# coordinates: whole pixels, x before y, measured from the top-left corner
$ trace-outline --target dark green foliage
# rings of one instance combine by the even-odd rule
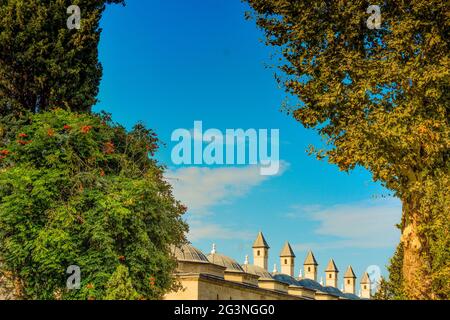
[[[429,268],[431,276],[430,285],[434,294],[434,298],[447,300],[450,299],[450,198],[450,175],[441,175],[433,179],[427,180],[420,191],[423,195],[419,210],[423,213],[424,223],[421,227],[420,232],[426,238],[424,242],[429,250],[426,252],[429,263]]]
[[[116,270],[111,277],[107,284],[106,297],[107,300],[134,300],[139,298],[138,294],[134,288],[129,275],[128,268],[122,265],[119,265]]]
[[[403,285],[403,278],[402,274],[403,262],[403,247],[401,243],[397,246],[397,248],[392,259],[391,257],[390,264],[388,267],[389,277],[387,280],[382,278],[377,292],[374,298],[380,300],[402,300],[406,298]]]
[[[186,208],[173,198],[170,185],[163,180],[163,169],[148,157],[158,148],[155,133],[138,124],[129,132],[119,125],[110,122],[108,115],[96,115],[73,113],[60,109],[54,111],[36,114],[22,120],[23,124],[8,132],[10,138],[0,145],[0,256],[3,261],[2,271],[12,274],[21,297],[28,299],[113,299],[155,299],[176,286],[172,274],[176,265],[169,252],[169,246],[183,243],[187,227],[181,217]],[[67,267],[71,265],[78,265],[81,269],[81,290],[66,291]],[[123,292],[111,291],[115,283],[127,290]]]
[[[100,36],[99,21],[107,3],[125,3],[122,0],[0,0],[0,116],[25,110],[33,112],[48,110],[56,107],[78,111],[88,111],[96,102],[98,87],[102,74],[102,69],[98,59],[98,45]],[[66,25],[68,17],[67,8],[72,4],[79,5],[81,12],[81,30],[69,30]]]

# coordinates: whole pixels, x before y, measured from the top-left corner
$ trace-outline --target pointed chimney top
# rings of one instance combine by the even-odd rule
[[[302,270],[301,268],[299,274],[298,278],[301,279],[303,278],[302,271]]]
[[[211,254],[216,254],[217,250],[216,252],[216,245],[214,242],[212,246]]]
[[[337,268],[335,263],[333,259],[330,259],[330,260],[325,271],[326,272],[339,272],[338,268]]]
[[[280,254],[280,257],[294,257],[295,259],[295,255],[289,243],[290,242],[286,242]]]
[[[253,248],[264,248],[268,249],[270,248],[267,243],[262,232],[259,232],[255,241],[253,245]]]
[[[351,266],[349,265],[344,276],[344,278],[352,278],[356,279],[356,276]]]
[[[244,264],[247,265],[249,264],[249,256],[247,255],[245,256],[245,260]]]
[[[324,286],[322,285],[324,285],[323,278],[322,276],[320,280],[320,285]]]
[[[317,266],[318,264],[311,250],[308,253],[304,263],[304,265],[315,265]]]
[[[369,276],[367,272],[365,272],[361,280],[361,284],[371,284],[371,281]]]

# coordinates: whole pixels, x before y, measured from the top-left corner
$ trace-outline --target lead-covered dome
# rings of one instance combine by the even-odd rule
[[[259,279],[269,280],[273,280],[273,278],[271,274],[268,271],[261,267],[255,265],[245,264],[243,266],[242,264],[242,269],[247,273],[248,273],[259,276],[260,277]]]
[[[179,247],[172,246],[171,249],[172,254],[174,255],[177,260],[181,261],[202,262],[209,262],[208,259],[201,251],[190,244],[186,244]]]
[[[276,272],[273,272],[272,275],[274,279],[280,282],[290,285],[298,286],[299,285],[297,280],[293,277],[288,275]]]
[[[324,291],[324,287],[318,283],[318,282],[311,279],[305,278],[301,278],[303,279],[298,280],[298,284],[303,287],[310,289],[321,291]]]
[[[244,271],[237,261],[227,256],[220,254],[216,253],[214,254],[209,254],[207,257],[208,261],[214,264],[220,265],[224,267],[226,267],[226,271],[233,271],[244,272]]]
[[[233,259],[227,256],[220,254],[216,252],[216,247],[217,246],[213,245],[213,249],[209,255],[207,255],[208,262],[225,267],[226,268],[225,272],[226,271],[245,272],[244,271],[238,262],[237,262]]]

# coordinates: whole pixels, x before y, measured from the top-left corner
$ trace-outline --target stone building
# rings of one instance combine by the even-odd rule
[[[338,270],[333,259],[329,262],[325,271],[325,284],[317,282],[318,264],[313,253],[309,250],[303,265],[303,277],[301,270],[298,278],[294,276],[296,255],[287,241],[280,252],[280,272],[278,272],[276,264],[272,272],[268,271],[269,246],[261,231],[253,244],[253,265],[246,256],[244,264],[240,264],[232,258],[219,253],[214,244],[211,253],[206,255],[191,245],[184,245],[180,248],[173,248],[172,251],[178,262],[176,276],[180,283],[182,288],[165,296],[165,300],[341,300],[370,299],[371,295],[370,286],[370,278],[366,272],[362,278],[360,296],[356,296],[356,277],[351,266],[348,267],[343,279],[343,291],[338,289]]]

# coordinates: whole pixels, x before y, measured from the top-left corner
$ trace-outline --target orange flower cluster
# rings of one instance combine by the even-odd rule
[[[89,133],[92,128],[92,126],[84,126],[81,128],[81,132],[84,134],[85,134]]]
[[[151,285],[152,287],[155,286],[155,278],[154,277],[150,277],[149,280],[150,287]]]
[[[11,151],[4,149],[6,150],[1,150],[0,153],[0,160],[5,159],[8,154],[9,156],[10,152]]]
[[[23,140],[18,140],[17,142],[21,145],[26,145],[32,142],[32,140],[27,141]]]
[[[20,138],[17,142],[21,145],[26,145],[32,142],[32,140],[27,141],[22,139],[29,137],[28,136],[28,135],[24,133],[21,133],[17,136]]]
[[[104,146],[103,150],[105,154],[113,154],[115,152],[115,148],[114,144],[110,141],[104,144]]]
[[[47,130],[47,134],[49,137],[53,137],[55,133],[53,129],[52,130],[51,128]]]
[[[64,130],[68,131],[71,130],[72,127],[69,125],[64,125],[63,129],[64,127]]]
[[[427,127],[423,125],[420,125],[417,129],[418,132],[423,135],[427,133],[428,131]]]

